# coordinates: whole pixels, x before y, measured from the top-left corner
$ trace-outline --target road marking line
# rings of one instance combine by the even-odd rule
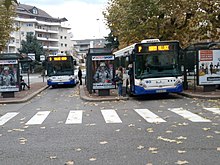
[[[8,113],[7,113],[0,118],[0,126],[4,125],[4,124],[14,117],[19,113],[17,112],[10,112]]]
[[[40,111],[36,113],[26,124],[27,125],[33,125],[42,124],[45,119],[46,119],[50,112],[51,111]]]
[[[83,111],[70,111],[66,121],[65,124],[78,124],[82,123],[82,117]]]
[[[104,118],[106,123],[122,123],[121,119],[120,118],[116,112],[115,110],[101,110],[101,112]]]
[[[135,109],[136,112],[143,118],[148,122],[151,123],[156,123],[167,122],[161,118],[149,110],[147,109]]]
[[[193,122],[211,122],[211,121],[200,116],[193,113],[182,108],[170,108],[172,109],[167,109],[183,117],[184,118],[189,120]]]
[[[214,113],[215,114],[216,114],[220,115],[220,108],[203,108]]]

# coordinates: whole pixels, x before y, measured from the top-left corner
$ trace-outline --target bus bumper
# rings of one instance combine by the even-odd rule
[[[178,84],[175,88],[165,88],[151,89],[147,89],[147,90],[142,87],[138,86],[135,86],[134,95],[139,95],[152,94],[167,93],[181,93],[183,90],[183,86],[182,84]]]
[[[47,82],[48,86],[61,85],[75,85],[76,83],[76,81],[74,80],[67,81],[65,82],[59,81],[59,82],[47,80]]]

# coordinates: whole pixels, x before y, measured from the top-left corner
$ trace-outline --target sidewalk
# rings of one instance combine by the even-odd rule
[[[84,85],[83,85],[79,87],[80,89],[80,95],[81,99],[88,101],[106,101],[123,100],[127,100],[130,98],[128,97],[122,97],[118,98],[117,95],[117,89],[110,90],[110,96],[98,96],[98,92],[90,94],[89,93]],[[189,88],[189,89],[177,94],[191,98],[195,98],[212,99],[220,99],[220,90],[216,89],[216,91],[210,92],[203,92],[203,88],[199,87],[195,88],[197,89],[193,89]]]
[[[100,96],[98,95],[98,91],[96,91],[96,93],[89,94],[89,93],[85,85],[80,85],[79,88],[81,100],[82,99],[86,101],[112,101],[127,100],[130,98],[128,97],[118,97],[117,90],[118,89],[111,89],[110,91],[110,95],[108,96]]]
[[[220,90],[218,89],[214,90],[216,91],[208,92],[204,92],[202,87],[198,87],[198,85],[195,89],[191,88],[190,88],[187,90],[185,90],[181,93],[179,94],[181,95],[192,98],[196,98],[211,99],[220,99]]]
[[[31,87],[29,91],[28,89],[17,92],[15,92],[15,97],[11,98],[2,98],[4,97],[0,96],[0,104],[19,103],[21,103],[26,102],[30,100],[48,87],[46,82],[36,82],[32,84],[31,83]],[[89,93],[85,85],[79,85],[75,87],[79,89],[80,97],[82,100],[89,101],[99,102],[102,101],[116,101],[123,100],[125,101],[129,99],[129,97],[122,97],[118,98],[117,95],[117,89],[114,89],[110,90],[110,95],[108,96],[100,96],[99,97],[98,92],[90,94]],[[220,90],[216,89],[216,91],[210,92],[203,92],[203,89],[201,88],[196,88],[196,90],[192,89],[186,90],[179,94],[187,97],[194,98],[213,99],[220,99]]]
[[[30,85],[30,89],[28,91],[28,89],[17,92],[15,92],[15,97],[9,98],[3,98],[0,94],[0,104],[18,103],[21,103],[26,102],[30,100],[38,94],[44,90],[48,87],[46,82],[37,82],[35,83],[34,83]]]

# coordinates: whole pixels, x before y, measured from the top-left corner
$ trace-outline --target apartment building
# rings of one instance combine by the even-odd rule
[[[101,39],[90,39],[76,40],[72,40],[73,48],[75,52],[73,54],[80,60],[82,64],[80,65],[84,66],[85,64],[86,55],[88,52],[89,48],[102,48],[106,46],[104,45],[108,43],[107,42],[104,38],[99,38]]]
[[[54,18],[44,11],[34,6],[22,4],[18,4],[16,12],[17,16],[15,19],[15,26],[18,30],[11,33],[11,37],[9,41],[5,50],[5,52],[18,52],[18,50],[21,46],[21,41],[26,39],[26,34],[30,33],[36,36],[38,41],[42,44],[44,50],[47,55],[51,54],[54,55],[61,53],[68,53],[71,51],[72,47],[71,40],[70,41],[71,35],[72,34],[68,32],[72,29],[66,24],[68,19],[64,18]]]
[[[83,40],[72,40],[73,44],[73,48],[77,51],[79,55],[86,55],[87,51],[88,53],[89,48],[103,48],[107,42],[105,39],[85,39]]]

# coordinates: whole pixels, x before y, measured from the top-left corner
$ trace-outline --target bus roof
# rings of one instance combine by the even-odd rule
[[[161,41],[158,39],[145,39],[147,40],[143,40],[139,43],[135,43],[131,45],[121,49],[113,53],[115,56],[116,57],[125,56],[131,54],[132,54],[132,51],[136,48],[134,47],[138,44],[144,44],[159,43],[167,43],[176,42],[180,42],[176,40]]]
[[[115,57],[124,56],[129,55],[127,54],[131,54],[135,47],[136,43],[134,44],[133,44],[122,49],[115,52],[114,53]]]

